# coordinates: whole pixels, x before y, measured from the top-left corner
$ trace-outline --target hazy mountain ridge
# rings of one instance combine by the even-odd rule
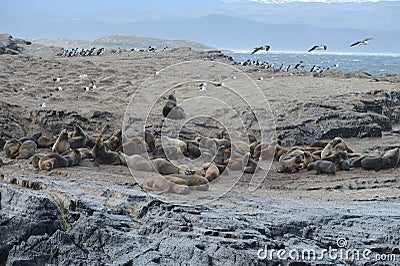
[[[189,47],[195,50],[211,50],[215,49],[215,48],[196,42],[184,40],[166,40],[162,39],[152,38],[122,34],[117,34],[99,38],[92,41],[85,40],[65,39],[59,38],[51,39],[33,39],[32,41],[39,44],[50,46],[54,46],[66,48],[72,48],[76,47],[83,48],[89,48],[95,46],[100,47],[111,48],[115,48],[119,47],[123,49],[145,49],[150,46],[154,46],[159,49],[163,49],[164,47],[173,48],[185,47]]]

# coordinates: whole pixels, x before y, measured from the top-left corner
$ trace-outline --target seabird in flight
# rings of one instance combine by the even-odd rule
[[[368,45],[369,40],[374,39],[372,38],[366,38],[366,39],[359,41],[356,42],[350,45],[350,47],[362,45]]]
[[[259,51],[263,50],[267,51],[271,48],[270,47],[269,45],[265,45],[263,46],[262,46],[254,48],[253,52],[250,54],[254,54],[258,52]]]
[[[314,46],[307,51],[310,52],[316,50],[327,50],[327,46],[325,45],[316,45]]]

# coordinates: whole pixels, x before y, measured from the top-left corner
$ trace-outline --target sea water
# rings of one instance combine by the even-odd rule
[[[236,62],[243,62],[249,59],[252,61],[267,62],[268,64],[272,64],[278,69],[283,63],[285,71],[290,64],[291,66],[291,71],[293,71],[294,66],[302,61],[302,65],[304,65],[304,70],[310,71],[313,66],[317,66],[326,69],[336,69],[344,71],[361,71],[372,75],[389,74],[400,74],[400,54],[363,54],[341,53],[317,52],[303,53],[305,52],[279,52],[275,51],[261,52],[252,55],[250,52],[236,51],[224,51],[224,54],[233,57]]]

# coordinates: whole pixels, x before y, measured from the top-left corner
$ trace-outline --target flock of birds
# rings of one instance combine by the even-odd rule
[[[90,48],[92,49],[84,49],[86,48],[79,49],[79,47],[78,47],[70,49],[66,48],[62,48],[60,52],[55,55],[65,57],[87,56],[98,56],[103,55],[105,51],[104,47],[98,49],[95,47]],[[158,51],[156,47],[154,46],[150,46],[146,49],[139,49],[133,48],[129,51],[148,52],[156,52]],[[114,54],[118,54],[122,52],[127,50],[118,47],[114,49],[109,50]],[[170,47],[166,46],[161,51],[165,51],[169,49],[169,48]]]
[[[368,38],[358,41],[355,42],[350,45],[350,47],[365,45],[368,45],[370,40],[374,39],[372,38]],[[251,54],[254,54],[260,51],[269,51],[271,47],[270,45],[263,45],[265,46],[261,46],[254,48]],[[309,49],[308,52],[311,52],[317,50],[327,50],[327,45],[315,45]]]
[[[234,63],[244,66],[255,66],[264,69],[270,70],[274,72],[280,72],[301,71],[306,71],[305,66],[303,61],[298,62],[294,65],[290,65],[290,63],[287,67],[283,62],[279,67],[274,65],[273,63],[269,63],[265,61],[263,62],[258,61],[260,60],[252,60],[248,59],[248,60],[242,62]],[[332,69],[336,69],[340,65],[337,63],[327,67],[323,67],[315,65],[313,65],[309,71],[311,73],[316,73],[320,74],[324,72]]]

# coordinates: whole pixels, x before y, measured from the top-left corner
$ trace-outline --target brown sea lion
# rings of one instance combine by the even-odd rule
[[[205,178],[201,176],[195,175],[190,175],[174,174],[176,175],[171,175],[165,176],[166,179],[178,184],[170,179],[170,177],[176,177],[184,180],[184,184],[188,186],[189,186],[189,188],[196,190],[207,191],[209,188],[209,181]],[[181,184],[183,183],[178,183]]]
[[[77,148],[79,149],[74,149],[79,152],[81,157],[81,160],[88,159],[94,159],[94,156],[91,149],[87,148]]]
[[[36,153],[37,149],[37,145],[34,141],[30,140],[26,140],[28,141],[23,142],[19,148],[18,153],[18,157],[17,155],[16,159],[28,159]]]
[[[388,168],[394,168],[398,166],[400,158],[400,148],[397,148],[389,150],[385,152],[384,152],[382,156],[386,158],[389,158],[390,162],[389,163]]]
[[[103,142],[105,147],[110,151],[114,151],[119,147],[122,145],[122,130],[118,129],[117,130],[113,132],[112,136]]]
[[[44,157],[45,156],[47,155],[45,154],[34,154],[36,155],[32,156],[30,164],[32,164],[32,167],[35,169],[39,170],[39,163],[40,159]]]
[[[45,170],[49,171],[56,168],[63,167],[68,167],[70,163],[68,160],[59,154],[55,153],[52,153],[52,154],[44,156],[39,160],[39,169],[41,170]]]
[[[210,182],[218,178],[220,174],[219,169],[214,163],[209,163],[205,174],[205,178]]]
[[[19,149],[21,145],[21,142],[17,139],[11,139],[7,141],[6,142],[3,148],[3,149],[7,158],[14,159],[18,156]]]
[[[118,152],[123,152],[127,155],[130,156],[136,154],[142,154],[146,153],[149,149],[148,145],[142,137],[138,136],[138,137],[131,138],[118,147],[115,151]]]
[[[154,176],[156,177],[151,177],[147,178],[140,182],[140,184],[143,188],[148,190],[155,191],[169,192],[177,194],[185,195],[190,193],[190,190],[183,179],[176,177],[169,177],[168,179],[164,177]]]
[[[68,166],[70,167],[74,166],[78,166],[80,163],[82,159],[81,156],[81,152],[80,154],[79,150],[71,149],[61,154],[64,158],[68,160],[69,164]]]
[[[317,161],[310,163],[307,168],[308,171],[312,170],[316,170],[316,174],[318,175],[322,173],[331,174],[335,174],[336,172],[336,167],[334,163],[330,161],[322,160],[317,160]]]
[[[74,125],[74,130],[69,141],[71,149],[76,149],[86,147],[87,144],[90,138],[89,136],[79,125],[75,124]]]
[[[304,161],[303,156],[299,154],[293,157],[291,157],[288,155],[284,155],[279,158],[279,163],[277,167],[277,171],[281,173],[285,172],[294,173],[298,171],[301,168]]]
[[[65,129],[61,131],[61,132],[57,139],[52,148],[52,153],[56,153],[61,154],[70,149],[69,138],[67,131]]]
[[[186,173],[186,169],[184,169],[170,162],[165,159],[161,158],[157,158],[152,160],[151,161],[153,165],[153,166],[159,174],[163,175],[180,174],[184,174]]]
[[[38,148],[51,148],[55,143],[58,137],[59,136],[46,137],[48,136],[40,136],[37,141],[36,143],[37,143]]]

